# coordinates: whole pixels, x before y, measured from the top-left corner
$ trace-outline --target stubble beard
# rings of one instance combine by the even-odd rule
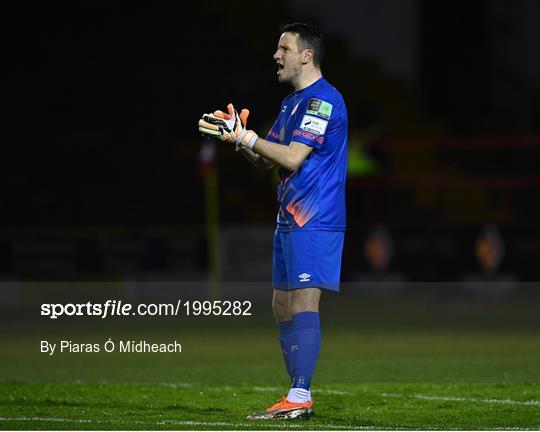
[[[281,73],[278,77],[278,79],[279,83],[284,84],[288,84],[294,87],[294,84],[295,78],[299,76],[301,72],[301,68],[295,67],[295,68],[291,70],[289,68],[289,71],[284,77]],[[285,68],[282,70],[285,71]]]

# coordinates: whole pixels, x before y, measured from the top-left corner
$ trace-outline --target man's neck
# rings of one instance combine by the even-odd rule
[[[295,91],[301,90],[311,85],[317,81],[322,77],[321,69],[313,69],[309,71],[306,71],[299,77],[297,82],[293,84]]]

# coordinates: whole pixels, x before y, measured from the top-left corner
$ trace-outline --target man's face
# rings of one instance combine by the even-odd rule
[[[302,73],[302,51],[299,50],[297,42],[298,36],[295,34],[286,32],[282,34],[279,40],[277,49],[273,57],[279,67],[277,73],[279,82],[284,83],[293,83],[296,78]]]

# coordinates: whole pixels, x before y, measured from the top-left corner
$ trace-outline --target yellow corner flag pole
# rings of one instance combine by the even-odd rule
[[[209,279],[209,297],[212,301],[221,299],[221,287],[220,283],[221,279],[220,246],[219,231],[220,231],[219,220],[218,171],[215,162],[216,147],[214,141],[206,140],[201,147],[200,158],[201,169],[204,180],[206,220],[206,230],[208,257]]]

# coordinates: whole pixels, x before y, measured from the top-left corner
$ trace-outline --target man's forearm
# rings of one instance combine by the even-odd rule
[[[254,152],[247,147],[243,147],[239,150],[245,158],[257,168],[264,171],[270,169],[274,166],[271,161],[266,159],[262,156]]]
[[[274,163],[290,171],[296,171],[302,163],[305,156],[302,158],[298,152],[292,151],[291,146],[295,143],[292,143],[288,146],[279,144],[265,140],[259,137],[255,142],[252,148],[253,152]]]

